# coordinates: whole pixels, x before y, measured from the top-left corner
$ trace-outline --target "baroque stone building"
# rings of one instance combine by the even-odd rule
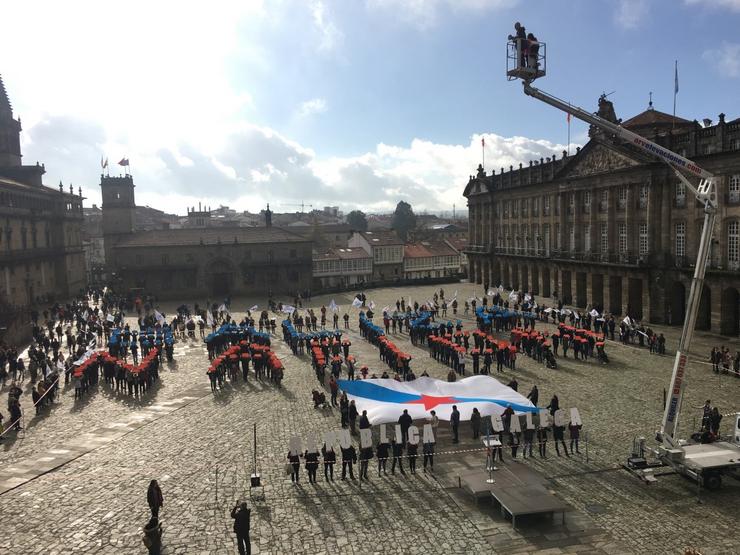
[[[542,159],[488,174],[480,166],[463,191],[469,206],[469,245],[467,250],[472,281],[527,290],[544,297],[556,296],[566,303],[585,308],[588,304],[615,314],[625,314],[656,323],[682,324],[703,220],[703,209],[668,166],[592,126],[588,143],[573,155]],[[719,208],[696,328],[737,337],[740,324],[740,119],[727,122],[721,113],[717,125],[706,119],[702,125],[650,109],[620,124],[625,127],[691,159],[717,177],[717,199]],[[602,97],[598,114],[618,123],[612,103]]]
[[[23,307],[48,299],[63,300],[78,293],[86,284],[85,260],[82,247],[81,228],[83,218],[81,190],[74,194],[71,184],[67,193],[60,182],[58,190],[44,186],[42,180],[45,170],[44,165],[23,165],[20,144],[21,121],[13,117],[12,108],[0,76],[0,305]]]
[[[310,288],[312,279],[312,242],[283,228],[272,227],[270,206],[265,212],[265,225],[258,227],[227,226],[136,231],[136,211],[133,179],[131,175],[117,177],[101,176],[103,241],[105,250],[106,265],[117,286],[124,291],[141,288],[162,298],[176,298],[239,295],[272,291],[277,294],[292,293]]]

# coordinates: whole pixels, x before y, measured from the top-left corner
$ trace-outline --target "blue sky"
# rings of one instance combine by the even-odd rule
[[[4,9],[13,28],[0,36],[0,68],[17,115],[23,117],[26,160],[46,162],[48,183],[72,182],[97,202],[101,155],[113,162],[126,155],[131,160],[139,203],[181,212],[198,200],[256,211],[268,201],[278,206],[301,201],[377,211],[388,210],[405,199],[420,210],[447,210],[463,204],[462,189],[480,159],[480,135],[485,134],[487,168],[506,166],[563,150],[567,134],[565,115],[522,94],[520,84],[505,79],[505,40],[517,19],[548,46],[548,76],[537,83],[545,90],[593,111],[599,93],[610,92],[619,116],[627,118],[646,109],[650,90],[657,110],[672,112],[674,59],[679,59],[678,115],[689,119],[716,118],[723,110],[730,120],[740,115],[740,0],[584,0],[562,1],[468,0],[274,0],[215,1],[201,7],[134,0],[123,9],[91,2],[47,3],[45,8],[18,3]],[[586,125],[573,121],[572,142],[585,143]]]

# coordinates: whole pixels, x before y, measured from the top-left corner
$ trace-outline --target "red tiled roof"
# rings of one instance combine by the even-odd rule
[[[402,245],[403,241],[399,238],[395,232],[391,231],[367,231],[362,233],[362,234],[370,245],[382,246],[393,245]]]
[[[419,243],[406,244],[404,247],[404,256],[410,258],[421,258],[439,256],[453,256],[457,254],[453,248],[442,242],[431,242],[423,241]]]

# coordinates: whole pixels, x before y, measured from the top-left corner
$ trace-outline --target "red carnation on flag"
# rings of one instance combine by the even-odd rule
[[[129,166],[129,162],[128,158],[123,157],[118,163],[119,165],[124,166]]]

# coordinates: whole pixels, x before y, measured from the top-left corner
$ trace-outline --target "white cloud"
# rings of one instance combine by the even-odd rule
[[[327,52],[335,50],[339,46],[343,40],[343,33],[338,29],[331,16],[325,3],[319,0],[310,3],[310,11],[314,25],[319,34],[319,42],[318,47],[319,51]]]
[[[703,59],[711,65],[719,75],[726,77],[735,78],[740,77],[740,43],[731,43],[723,41],[720,48],[707,50],[702,55]]]
[[[483,13],[497,9],[513,7],[519,4],[519,0],[366,0],[367,8],[389,12],[406,22],[411,23],[422,29],[432,27],[437,24],[441,12],[448,10],[454,13],[463,13],[474,12]]]
[[[628,30],[638,29],[645,20],[648,14],[648,4],[647,0],[619,0],[614,15],[614,20],[618,26]]]
[[[690,5],[699,5],[710,8],[724,8],[729,9],[735,11],[740,11],[740,0],[684,0],[685,4]]]
[[[328,108],[326,100],[323,98],[314,98],[309,100],[302,102],[297,112],[298,117],[307,117],[316,114],[320,114],[326,112]]]

